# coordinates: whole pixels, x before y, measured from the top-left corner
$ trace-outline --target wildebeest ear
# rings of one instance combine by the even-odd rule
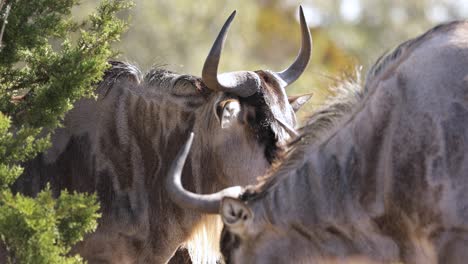
[[[228,128],[232,126],[238,119],[239,114],[241,110],[241,108],[239,102],[234,100],[230,100],[219,106],[218,106],[221,110],[218,112],[217,110],[217,115],[219,119],[221,126],[221,128]]]
[[[223,197],[221,204],[220,213],[224,224],[229,228],[231,232],[238,233],[242,233],[246,229],[246,225],[253,219],[253,214],[252,210],[248,207],[246,203],[238,199],[227,197]]]
[[[313,94],[314,93],[308,93],[310,94],[306,94],[297,96],[289,96],[288,99],[289,102],[295,112],[297,112],[304,104],[310,100]]]

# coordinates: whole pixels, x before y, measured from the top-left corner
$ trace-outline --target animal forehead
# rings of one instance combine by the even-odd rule
[[[278,80],[272,72],[263,70],[259,70],[254,72],[260,77],[261,81],[261,92],[265,94],[266,96],[271,97],[282,98],[286,98],[286,95],[284,90]]]
[[[260,92],[263,99],[266,105],[270,110],[274,118],[285,121],[292,121],[293,118],[285,90],[281,85],[277,79],[272,72],[260,70],[255,72],[260,76],[261,80],[261,87]]]
[[[257,92],[250,96],[246,97],[242,97],[239,99],[247,99],[255,98],[255,95],[259,96],[259,94],[263,97],[270,98],[278,100],[279,99],[285,100],[287,96],[283,89],[280,85],[273,73],[269,71],[259,70],[254,72],[260,77],[261,84]],[[240,97],[230,93],[226,91],[222,97]]]

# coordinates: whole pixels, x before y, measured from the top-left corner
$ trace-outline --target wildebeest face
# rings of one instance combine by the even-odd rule
[[[304,71],[310,59],[312,44],[309,30],[306,23],[302,8],[300,8],[300,18],[302,41],[302,46],[295,61],[286,69],[280,72],[275,72],[267,70],[230,72],[218,74],[218,68],[222,47],[225,40],[227,31],[234,17],[235,12],[229,17],[215,41],[204,64],[202,72],[202,90],[206,90],[208,103],[196,110],[201,112],[195,114],[194,133],[199,133],[195,140],[193,132],[184,147],[180,150],[168,173],[169,177],[165,183],[172,200],[182,207],[195,209],[207,213],[217,213],[219,206],[220,198],[227,194],[232,197],[236,197],[241,188],[234,187],[217,194],[204,197],[187,191],[180,184],[184,161],[187,157],[192,141],[194,146],[191,156],[192,162],[191,166],[200,166],[198,170],[218,178],[216,182],[221,182],[227,185],[241,185],[253,182],[255,177],[263,175],[272,162],[277,156],[282,146],[292,137],[299,136],[294,128],[296,124],[295,111],[312,96],[308,95],[288,98],[285,88],[299,78]]]
[[[278,149],[285,144],[290,137],[297,135],[294,129],[296,122],[294,111],[309,99],[310,95],[301,96],[288,99],[285,88],[300,77],[307,66],[311,52],[311,37],[301,8],[300,16],[301,20],[302,46],[296,59],[285,71],[275,72],[267,70],[251,71],[241,71],[218,74],[218,68],[222,47],[226,37],[228,29],[235,15],[234,11],[224,25],[214,43],[204,64],[202,72],[202,80],[205,87],[211,91],[212,109],[205,108],[204,113],[197,116],[215,116],[194,131],[209,131],[211,143],[203,142],[199,147],[208,146],[207,153],[212,153],[206,158],[216,159],[218,175],[228,175],[227,184],[245,184],[250,182],[240,179],[233,178],[229,175],[262,175],[278,154]]]
[[[257,126],[256,121],[262,121],[258,119],[255,107],[248,104],[240,98],[232,98],[231,96],[221,95],[213,110],[213,120],[209,123],[210,127],[209,130],[213,131],[211,139],[212,143],[206,151],[211,153],[211,157],[217,166],[217,177],[228,186],[234,183],[241,183],[245,184],[253,182],[254,178],[249,179],[246,176],[244,180],[242,175],[261,175],[270,165],[266,155],[268,153],[273,155],[276,150],[276,139],[270,125],[266,125],[260,129],[263,134],[257,134],[260,130]]]
[[[255,211],[244,202],[237,199],[229,198],[224,198],[222,202],[220,214],[224,223],[224,227],[221,238],[221,243],[220,248],[225,260],[227,264],[244,263],[309,263],[310,257],[314,255],[314,246],[311,242],[311,238],[298,227],[294,225],[280,225],[271,223],[261,216],[262,212],[258,211],[259,215],[255,215]]]
[[[221,203],[220,213],[224,224],[220,245],[221,252],[227,264],[248,263],[368,263],[382,263],[366,256],[365,252],[371,248],[372,243],[386,243],[384,248],[390,252],[395,250],[392,243],[387,240],[374,237],[369,236],[370,231],[366,229],[363,234],[357,229],[348,230],[346,226],[337,226],[318,222],[313,229],[308,228],[297,219],[292,218],[284,219],[270,219],[272,211],[267,213],[264,204],[258,201],[252,203],[233,198],[225,197]],[[363,245],[349,238],[351,233],[361,238],[365,241]]]
[[[300,243],[302,239],[289,236],[285,236],[283,232],[272,229],[270,230],[265,230],[253,237],[250,236],[242,238],[228,231],[224,230],[221,239],[221,243],[222,253],[227,264],[252,263],[268,264],[293,263],[310,263],[310,257],[305,255],[304,252],[310,252],[312,248],[306,248]],[[229,248],[228,245],[224,244],[229,239],[234,242],[230,245],[234,247]]]
[[[215,168],[208,168],[216,171],[220,181],[228,185],[252,183],[256,176],[262,175],[270,167],[272,162],[290,138],[289,133],[279,124],[278,119],[291,127],[296,127],[296,117],[293,109],[284,91],[271,76],[262,78],[262,84],[259,90],[251,96],[243,97],[224,92],[212,92],[209,98],[210,102],[199,111],[204,112],[197,115],[204,118],[195,122],[194,131],[207,131],[210,136],[195,138],[195,145],[200,139],[199,147],[204,148],[205,153],[199,155],[207,155],[205,161],[209,159]],[[259,76],[268,76],[266,72],[261,72]]]

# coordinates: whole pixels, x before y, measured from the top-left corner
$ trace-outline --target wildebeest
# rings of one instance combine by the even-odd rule
[[[339,97],[312,116],[308,124],[302,129],[300,138],[294,141],[281,164],[255,186],[247,187],[237,199],[213,194],[208,201],[202,195],[197,202],[205,212],[216,213],[218,207],[225,226],[221,240],[221,250],[227,263],[466,263],[468,259],[468,22],[457,21],[438,26],[418,37],[403,43],[390,53],[380,58],[367,74],[365,85],[348,84],[338,91]],[[177,179],[190,145],[190,139],[170,171]],[[190,194],[184,190],[179,196]],[[234,188],[241,193],[241,187]]]
[[[279,73],[266,70],[234,72],[219,74],[217,70],[221,52],[228,28],[234,17],[234,12],[222,28],[205,62],[201,79],[191,75],[182,75],[158,68],[144,75],[136,67],[126,63],[114,62],[97,89],[98,100],[85,99],[78,102],[65,118],[64,127],[56,130],[52,136],[53,145],[47,152],[26,165],[25,174],[17,181],[15,189],[34,196],[48,181],[56,194],[63,189],[85,192],[97,192],[102,214],[97,231],[86,238],[75,250],[91,263],[166,263],[180,245],[200,232],[208,232],[212,229],[220,231],[213,221],[209,221],[196,211],[184,209],[171,202],[164,187],[165,180],[170,164],[190,131],[196,131],[198,135],[184,175],[184,185],[191,190],[201,193],[210,193],[234,184],[247,184],[253,182],[256,176],[264,174],[292,134],[296,125],[295,111],[311,96],[287,98],[285,87],[295,81],[306,68],[311,54],[311,37],[304,19],[301,24],[302,46],[298,56],[290,67]]]

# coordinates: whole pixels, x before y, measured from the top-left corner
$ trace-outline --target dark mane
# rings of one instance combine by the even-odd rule
[[[143,78],[141,71],[135,66],[131,64],[123,62],[117,61],[109,61],[108,63],[112,66],[106,70],[103,77],[101,82],[98,85],[99,89],[103,91],[102,95],[106,96],[109,91],[113,86],[118,79],[122,78],[126,78],[136,83],[140,83]]]
[[[351,112],[358,103],[362,100],[366,93],[363,85],[361,81],[360,72],[357,72],[355,77],[352,77],[342,81],[336,86],[331,89],[335,95],[328,99],[321,108],[320,108],[309,117],[307,122],[301,130],[301,136],[291,144],[292,149],[296,148],[300,145],[306,145],[323,137],[327,131],[330,131],[342,117]]]
[[[99,88],[102,89],[105,96],[118,80],[122,80],[122,78],[126,78],[136,84],[145,83],[145,88],[154,87],[161,87],[170,88],[176,86],[180,82],[187,82],[194,86],[201,92],[205,94],[209,92],[202,82],[200,77],[189,75],[183,75],[176,73],[157,65],[152,67],[148,72],[144,73],[135,65],[126,62],[114,61],[108,61],[111,67],[105,71],[102,81],[99,84]]]
[[[148,84],[153,86],[157,86],[160,82],[163,82],[169,79],[175,75],[175,73],[160,66],[154,66],[145,74],[144,78],[144,82]]]

